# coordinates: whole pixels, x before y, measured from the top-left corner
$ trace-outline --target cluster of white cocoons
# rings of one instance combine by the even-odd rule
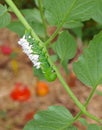
[[[41,62],[39,62],[39,55],[35,54],[33,54],[32,45],[30,45],[30,44],[25,37],[25,34],[18,42],[18,44],[22,46],[23,52],[26,53],[26,54],[32,62],[35,68],[36,66],[36,69],[39,69],[41,64]]]

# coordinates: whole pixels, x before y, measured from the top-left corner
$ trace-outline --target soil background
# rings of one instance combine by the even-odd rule
[[[27,57],[22,51],[20,47],[17,43],[19,37],[14,33],[5,28],[0,30],[0,45],[4,44],[8,45],[12,48],[14,52],[17,52],[17,55],[16,60],[18,64],[18,70],[17,74],[15,74],[12,68],[11,62],[12,60],[9,56],[3,55],[0,51],[0,114],[0,130],[22,130],[24,126],[31,117],[32,116],[27,113],[36,113],[37,111],[46,109],[51,105],[63,105],[70,110],[74,117],[75,116],[79,110],[74,103],[70,97],[69,97],[64,89],[58,79],[57,80],[51,83],[45,82],[48,84],[50,92],[46,95],[47,96],[41,97],[36,94],[36,85],[38,80],[34,75],[32,69],[32,64]],[[20,82],[28,86],[32,94],[31,98],[27,101],[21,103],[13,100],[11,99],[10,94],[16,82]],[[89,94],[91,90],[90,88],[85,86],[76,79],[76,81],[75,86],[71,87],[72,90],[79,100],[83,103],[84,103]],[[87,108],[88,111],[101,118],[102,118],[102,96],[95,94],[88,107]],[[86,130],[86,127],[82,126],[79,122],[76,122],[75,125],[78,126],[79,130]],[[61,68],[61,72],[68,84],[68,81],[69,77],[67,77],[62,69]],[[88,118],[84,116],[82,116],[86,118],[89,123],[94,123],[93,121]],[[97,90],[102,91],[102,87],[100,85]]]

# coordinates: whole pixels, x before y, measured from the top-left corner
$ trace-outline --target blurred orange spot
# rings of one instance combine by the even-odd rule
[[[39,82],[38,83],[36,88],[36,92],[38,96],[44,96],[48,94],[49,90],[47,83],[41,81]]]

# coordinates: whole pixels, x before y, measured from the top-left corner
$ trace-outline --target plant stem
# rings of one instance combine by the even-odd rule
[[[38,0],[38,2],[40,13],[41,17],[44,27],[45,34],[45,38],[47,38],[47,29],[46,22],[44,17],[42,4],[42,0]]]
[[[13,2],[12,0],[5,0],[6,2],[11,8],[21,22],[25,27],[27,30],[30,30],[32,35],[35,39],[40,41],[39,37],[36,35],[31,27],[25,19],[21,13]]]
[[[84,106],[84,107],[88,107],[87,106],[92,98],[96,90],[97,86],[93,87],[93,88],[85,103]],[[74,118],[70,123],[69,122],[67,127],[71,125],[77,120],[79,119],[79,118],[83,113],[81,110]],[[99,118],[98,120],[95,121],[99,122],[102,123],[102,122]]]
[[[53,65],[55,70],[57,75],[63,86],[67,92],[74,101],[77,106],[79,107],[81,111],[89,117],[94,120],[99,121],[99,119],[86,111],[86,109],[79,101],[70,89],[64,80],[60,73],[55,65],[54,66],[52,61],[51,63],[50,57],[49,59],[50,63]],[[20,12],[17,8],[15,4],[14,4],[12,0],[5,0],[8,5],[10,6],[13,11],[17,16],[21,22],[25,27],[26,29],[31,31],[32,36],[37,40],[41,41],[42,42],[39,38],[35,33],[31,27]],[[68,12],[67,17],[69,15],[72,8],[76,1],[77,0],[75,0],[73,4],[72,5],[72,6]],[[88,98],[86,105],[88,103],[90,99],[93,94],[92,94],[89,99]],[[60,28],[63,24],[65,20],[64,19],[60,26]],[[66,17],[65,18],[66,20]]]
[[[91,92],[86,101],[84,106],[87,107],[87,106],[92,98],[96,90],[97,86],[93,87],[93,88]]]
[[[84,107],[88,107],[87,106],[92,98],[96,90],[97,86],[93,87],[93,88],[85,103],[84,106]],[[74,118],[73,122],[77,120],[83,113],[81,110]],[[98,122],[100,122],[99,120]]]
[[[50,42],[51,41],[56,37],[56,36],[62,27],[66,20],[70,14],[70,13],[72,10],[74,6],[77,1],[78,0],[74,0],[71,6],[66,13],[63,19],[58,26],[56,30],[52,35],[45,43],[46,47]]]
[[[64,80],[59,71],[57,68],[50,59],[49,57],[49,61],[52,65],[61,83],[66,91],[70,96],[78,107],[82,112],[83,113],[89,117],[90,118],[98,122],[100,122],[100,120],[95,116],[86,111],[86,109],[80,102],[76,97],[73,92],[72,92],[70,88]],[[88,103],[91,98],[93,94],[93,93],[92,91],[91,96],[89,96],[89,99],[88,99],[86,104],[88,104]]]

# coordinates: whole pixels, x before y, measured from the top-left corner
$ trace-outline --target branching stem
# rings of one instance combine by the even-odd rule
[[[89,96],[85,104],[86,105],[82,105],[79,101],[71,90],[70,88],[66,83],[60,73],[56,66],[52,63],[52,60],[51,62],[50,60],[51,64],[53,64],[54,70],[55,70],[58,77],[61,83],[66,91],[70,96],[78,107],[81,111],[79,114],[78,112],[78,114],[75,118],[75,120],[83,113],[89,117],[90,118],[96,121],[96,122],[100,122],[100,119],[86,111],[86,107],[88,104],[93,95],[96,88],[95,87]]]
[[[13,2],[12,0],[5,0],[6,2],[11,8],[21,22],[25,27],[27,30],[30,30],[32,35],[36,40],[40,41],[39,37],[37,36],[31,27],[25,19],[19,10]]]
[[[58,77],[63,86],[67,93],[68,93],[75,103],[77,105],[81,111],[81,112],[77,114],[77,115],[74,119],[74,121],[78,119],[79,116],[83,113],[92,119],[98,122],[100,122],[100,120],[98,118],[86,111],[86,107],[88,104],[93,95],[96,88],[96,87],[94,88],[87,100],[85,104],[86,105],[82,105],[78,99],[76,97],[64,80],[56,66],[54,65],[49,56],[48,54],[49,59],[48,57],[48,59],[51,64],[54,68],[54,70],[55,70]],[[8,5],[10,6],[13,11],[17,16],[18,18],[25,27],[26,29],[31,31],[31,35],[37,40],[41,42],[42,42],[37,35],[36,35],[34,31],[28,23],[20,12],[17,8],[15,4],[14,4],[12,0],[5,0]],[[59,30],[60,30],[64,23],[66,19],[66,18],[70,13],[70,12],[72,9],[74,5],[77,0],[73,0],[75,1],[73,2],[71,7],[67,13],[62,21],[62,22],[59,26],[55,32],[52,36],[46,43],[47,44],[56,36]]]
[[[47,38],[47,27],[46,22],[44,17],[42,4],[42,0],[38,0],[38,4],[40,12],[41,17],[44,27],[45,34],[45,38]]]
[[[62,23],[61,21],[56,30],[52,35],[45,43],[46,46],[57,36],[58,32],[59,32],[66,21],[66,20],[70,14],[70,13],[72,10],[74,6],[77,1],[78,0],[74,0],[72,3],[71,7],[69,9],[66,13],[63,19],[62,18]]]
[[[86,108],[92,98],[96,90],[97,86],[93,87],[93,88],[85,103],[84,105]],[[73,123],[80,117],[83,113],[81,110],[74,118]],[[98,122],[102,123],[102,120],[101,122],[100,118]]]

